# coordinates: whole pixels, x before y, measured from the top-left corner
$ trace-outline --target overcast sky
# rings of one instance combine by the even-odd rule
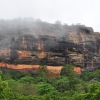
[[[25,17],[33,17],[34,19],[38,19],[39,17],[42,21],[46,21],[52,23],[53,23],[58,20],[62,22],[62,24],[64,23],[71,24],[75,24],[79,23],[83,24],[87,26],[93,27],[94,31],[99,31],[100,33],[100,0],[0,0],[0,18],[5,19],[12,19],[20,17],[24,18]]]

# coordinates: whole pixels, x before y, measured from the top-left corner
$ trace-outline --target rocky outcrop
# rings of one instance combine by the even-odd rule
[[[99,68],[100,64],[100,34],[96,32],[95,33],[91,27],[87,27],[83,25],[72,25],[72,26],[57,24],[52,24],[44,22],[38,21],[26,21],[26,24],[25,21],[21,20],[22,21],[15,22],[15,23],[12,21],[13,26],[12,27],[10,22],[9,24],[7,21],[2,22],[3,24],[0,23],[0,48],[0,59],[2,62],[16,64],[33,64],[31,65],[43,64],[56,66],[61,65],[61,66],[67,63],[69,64],[73,64],[80,67],[84,69],[95,68]]]

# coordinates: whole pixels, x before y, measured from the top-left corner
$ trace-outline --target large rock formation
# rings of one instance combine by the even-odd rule
[[[91,27],[87,27],[83,25],[70,25],[72,26],[57,24],[52,24],[45,22],[39,21],[35,21],[31,19],[24,20],[20,20],[16,19],[17,20],[11,20],[7,21],[1,20],[0,23],[0,58],[1,62],[11,63],[18,64],[37,64],[56,65],[63,65],[67,63],[69,63],[73,64],[82,68],[99,68],[100,63],[100,34],[96,32],[95,33]]]

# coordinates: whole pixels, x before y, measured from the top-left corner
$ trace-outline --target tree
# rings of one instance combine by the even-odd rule
[[[7,80],[12,79],[12,77],[10,73],[9,72],[5,72],[7,73],[3,74],[3,80]]]
[[[51,99],[50,95],[46,94],[44,95],[45,99],[46,100],[54,100],[52,99]]]
[[[90,84],[90,93],[94,93],[98,90],[100,90],[100,82],[97,82],[93,84]]]
[[[70,64],[67,64],[64,66],[63,67],[61,70],[60,74],[61,76],[74,77],[76,76],[76,72],[74,70],[74,66]]]
[[[51,84],[43,82],[42,82],[37,85],[38,93],[41,95],[48,95],[54,100],[59,100],[59,93]],[[46,96],[46,98],[47,98],[47,97]],[[50,98],[49,97],[49,99],[50,99]]]
[[[4,81],[3,82],[0,75],[0,100],[13,100],[14,98],[13,92],[12,92],[8,86],[8,83]],[[0,74],[1,76],[1,71]]]
[[[97,70],[93,72],[94,77],[99,78],[100,78],[100,70]]]
[[[40,95],[49,94],[54,91],[55,91],[55,89],[51,84],[42,82],[37,85],[38,92]]]
[[[49,70],[48,70],[46,65],[42,64],[41,64],[37,70],[37,74],[40,76],[48,77],[52,75],[51,74]]]
[[[18,81],[22,83],[34,83],[34,79],[35,80],[33,77],[29,76],[24,76],[26,77],[23,77],[19,80]]]
[[[44,76],[39,76],[37,77],[36,77],[34,82],[36,83],[43,82],[48,82],[48,78],[47,80]]]
[[[89,72],[84,72],[80,75],[80,79],[81,78],[85,81],[89,81],[90,80],[94,77],[93,73]]]
[[[59,80],[58,78],[55,84],[56,89],[60,92],[63,92],[70,89],[70,86],[68,78],[64,77],[60,77]]]
[[[69,78],[69,82],[70,88],[74,90],[76,85],[77,84],[78,84],[80,80],[77,78]]]

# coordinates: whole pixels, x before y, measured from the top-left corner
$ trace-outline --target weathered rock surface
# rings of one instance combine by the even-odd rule
[[[7,21],[1,20],[0,23],[0,59],[2,62],[18,64],[38,64],[57,65],[65,65],[63,64],[69,63],[73,64],[82,68],[88,69],[93,68],[99,68],[100,66],[100,33],[94,32],[92,28],[91,27],[87,27],[83,25],[72,25],[72,26],[57,24],[52,24],[45,22],[30,20],[31,19],[25,20],[19,20],[15,19],[17,20],[11,20]]]

